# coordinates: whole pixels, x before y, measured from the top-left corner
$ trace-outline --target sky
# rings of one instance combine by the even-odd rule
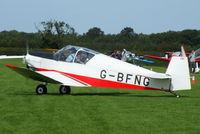
[[[181,31],[185,29],[193,29],[200,30],[200,0],[0,0],[0,31],[8,30],[14,30],[26,32],[37,32],[35,25],[41,28],[40,22],[52,20],[63,21],[73,27],[77,33],[81,34],[86,33],[89,29],[94,27],[98,27],[107,34],[115,34],[120,33],[121,30],[126,27],[132,27],[136,33],[141,33],[146,34],[166,32],[170,30],[173,31]]]

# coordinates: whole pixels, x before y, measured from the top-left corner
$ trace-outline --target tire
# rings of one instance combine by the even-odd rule
[[[45,85],[41,84],[37,86],[36,89],[36,93],[39,95],[46,94],[47,92],[47,87]]]
[[[61,85],[59,89],[61,95],[62,94],[70,94],[71,92],[71,88],[69,86],[65,86]]]

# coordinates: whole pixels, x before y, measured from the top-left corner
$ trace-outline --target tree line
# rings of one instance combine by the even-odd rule
[[[194,50],[200,47],[200,30],[189,30],[191,29],[180,31],[169,31],[161,33],[152,34],[148,34],[136,33],[133,28],[129,27],[123,28],[119,33],[115,34],[106,34],[100,28],[96,27],[91,28],[85,33],[81,35],[76,32],[75,29],[65,22],[61,21],[49,20],[51,21],[41,22],[37,27],[36,25],[37,32],[33,33],[29,33],[21,32],[15,30],[9,31],[0,31],[0,54],[9,54],[7,53],[15,54],[19,54],[25,51],[25,47],[27,42],[29,44],[30,48],[35,49],[41,49],[48,48],[59,49],[67,45],[76,45],[85,47],[99,51],[105,53],[109,52],[109,51],[126,49],[133,52],[140,54],[152,54],[161,55],[165,51],[176,51],[180,50],[180,46],[184,45],[188,51]]]

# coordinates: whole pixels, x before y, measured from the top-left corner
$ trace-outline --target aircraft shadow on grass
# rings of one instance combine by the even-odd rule
[[[123,93],[117,92],[113,92],[107,93],[109,92],[103,93],[105,92],[99,93],[72,93],[69,95],[64,95],[57,93],[48,93],[44,95],[38,95],[33,92],[20,92],[16,93],[8,94],[9,95],[20,95],[24,96],[22,95],[26,96],[27,94],[27,96],[31,95],[38,96],[44,96],[48,95],[52,96],[50,95],[55,96],[67,96],[65,97],[70,96],[123,96],[127,95],[127,96],[132,94],[128,93]]]
[[[143,98],[141,97],[146,98],[151,97],[155,98],[153,97],[157,97],[160,98],[158,97],[168,98],[170,97],[171,98],[175,97],[169,94],[169,95],[164,94],[162,95],[148,95],[144,94],[144,95],[142,94],[138,95],[138,94],[123,92],[109,92],[93,93],[87,93],[89,92],[83,93],[72,93],[69,95],[62,95],[58,93],[48,93],[44,95],[38,95],[33,92],[19,92],[17,93],[8,94],[8,95],[12,95],[16,96],[14,95],[25,96],[47,96],[45,95],[50,96],[67,96],[65,97],[70,96],[116,96],[131,97],[139,97]],[[182,96],[180,97],[193,98],[198,98],[196,97],[186,96]]]

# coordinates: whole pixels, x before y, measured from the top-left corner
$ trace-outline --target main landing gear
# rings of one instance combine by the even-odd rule
[[[45,84],[41,84],[36,87],[36,94],[40,95],[45,94],[47,94],[47,87],[45,86],[47,86],[46,82]],[[66,94],[70,94],[71,92],[71,88],[68,86],[61,85],[59,89],[60,94],[63,94],[61,95]]]
[[[47,93],[47,89],[46,85],[42,84],[38,85],[36,88],[36,92],[38,95],[45,94]]]
[[[61,85],[59,89],[61,95],[62,94],[70,94],[71,90],[72,89],[68,86],[65,86]]]

